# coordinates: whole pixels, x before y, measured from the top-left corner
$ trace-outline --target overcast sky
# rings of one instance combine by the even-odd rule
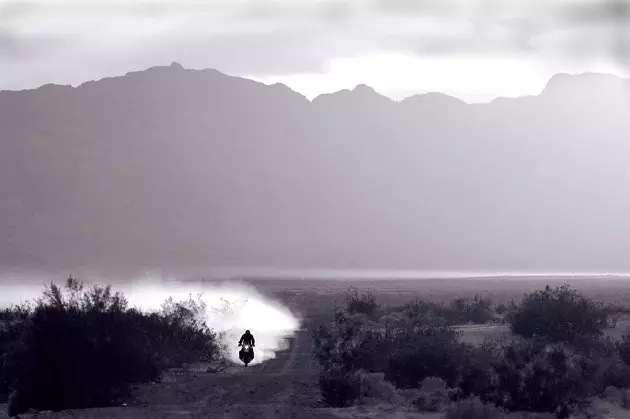
[[[0,0],[0,89],[33,88],[47,83],[78,84],[88,80],[118,75],[176,61],[188,68],[214,68],[229,74],[249,77],[266,82],[282,82],[309,97],[365,83],[384,94],[397,99],[419,92],[441,91],[471,102],[490,100],[495,97],[537,94],[553,73],[593,71],[625,74],[630,65],[630,0],[205,0]]]

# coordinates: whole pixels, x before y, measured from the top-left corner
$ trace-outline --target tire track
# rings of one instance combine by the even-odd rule
[[[297,357],[299,352],[298,353],[298,348],[300,344],[300,333],[298,333],[292,338],[291,347],[291,352],[288,358],[281,371],[282,375],[288,373],[289,368],[295,367]]]
[[[203,372],[201,368],[192,372],[172,374],[172,378],[163,382],[138,386],[135,399],[130,402],[128,407],[115,407],[51,413],[46,419],[76,418],[89,419],[121,418],[128,419],[164,419],[173,417],[188,418],[233,418],[238,419],[253,418],[268,419],[280,417],[293,418],[329,418],[330,416],[319,411],[316,405],[320,397],[316,374],[310,355],[311,347],[308,332],[300,331],[289,339],[289,346],[286,350],[278,352],[275,358],[258,365],[246,368],[239,366],[215,373]]]

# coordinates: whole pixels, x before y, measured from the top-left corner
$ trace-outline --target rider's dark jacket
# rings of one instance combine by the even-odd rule
[[[242,335],[239,341],[239,345],[240,345],[244,343],[248,343],[252,345],[253,346],[255,345],[255,341],[254,336],[250,333],[248,334],[246,333]]]

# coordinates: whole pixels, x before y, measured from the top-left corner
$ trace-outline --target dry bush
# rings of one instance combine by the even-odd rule
[[[484,403],[478,398],[471,398],[456,402],[445,409],[445,419],[502,419],[506,417],[504,411],[495,405]]]
[[[391,383],[386,381],[384,377],[384,373],[369,373],[362,371],[358,372],[360,380],[360,398],[362,402],[376,401],[377,402],[383,402],[391,404],[400,404],[403,400],[402,396],[398,393],[396,388]]]
[[[608,312],[601,303],[586,298],[576,290],[571,289],[567,284],[553,289],[549,285],[543,290],[526,295],[520,305],[510,316],[510,325],[513,333],[528,338],[543,338],[553,341],[572,342],[580,338],[591,338],[601,336],[607,325]]]
[[[339,366],[331,365],[320,371],[319,384],[323,402],[332,407],[350,407],[361,395],[361,376],[356,372],[347,370]]]
[[[447,387],[447,383],[442,379],[438,377],[427,377],[422,382],[419,391],[411,403],[416,410],[428,412],[439,412],[451,401],[456,397],[456,391]]]
[[[110,287],[96,287],[84,291],[82,283],[70,278],[63,289],[51,284],[23,321],[17,323],[8,331],[13,340],[8,346],[12,349],[3,356],[1,376],[12,393],[9,411],[19,414],[30,408],[38,410],[55,410],[104,406],[118,403],[127,396],[130,384],[158,380],[163,369],[187,361],[212,358],[217,353],[215,335],[196,318],[198,307],[188,302],[177,303],[170,301],[170,309],[160,313],[146,314],[128,307],[124,295],[111,292]]]

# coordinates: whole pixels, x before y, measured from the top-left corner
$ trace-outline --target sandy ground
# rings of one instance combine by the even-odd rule
[[[294,418],[334,419],[339,418],[366,418],[433,419],[444,418],[443,414],[413,413],[391,406],[359,406],[347,409],[331,409],[322,406],[317,382],[318,367],[311,355],[311,340],[307,331],[300,331],[290,341],[289,349],[279,353],[276,358],[259,365],[247,367],[232,365],[218,372],[206,372],[207,366],[196,366],[185,372],[180,370],[168,372],[161,383],[139,385],[134,392],[134,397],[127,406],[55,412],[44,412],[21,415],[21,418],[56,419],[100,419],[111,418],[134,419],[191,418],[243,419]],[[630,418],[630,413],[607,403],[600,411],[600,418]],[[493,327],[479,326],[463,327],[464,332],[486,334],[493,331]],[[0,405],[0,419],[6,418],[6,405]],[[509,419],[523,418],[523,414],[512,414]]]
[[[22,415],[23,418],[33,417],[42,418],[87,418],[91,419],[112,418],[196,418],[330,418],[332,414],[324,412],[318,413],[319,394],[317,384],[317,366],[310,353],[311,341],[307,332],[299,332],[291,341],[289,350],[278,353],[276,358],[259,365],[247,367],[233,365],[219,372],[214,373],[204,372],[205,368],[194,368],[187,372],[175,371],[165,374],[163,382],[138,386],[135,390],[135,397],[127,406],[34,414]]]
[[[508,325],[501,324],[493,325],[481,325],[474,324],[470,325],[465,325],[455,326],[456,329],[462,332],[462,340],[467,343],[480,344],[487,338],[497,338],[503,336],[513,336]],[[630,329],[630,319],[621,319],[618,323],[616,328],[604,329],[604,335],[616,339],[620,339],[624,332],[628,329]]]
[[[389,405],[361,406],[345,409],[327,408],[321,405],[318,384],[318,365],[311,355],[311,339],[307,331],[300,331],[290,341],[289,349],[278,353],[276,358],[261,364],[245,368],[239,365],[233,365],[214,373],[207,372],[207,366],[196,366],[186,371],[169,371],[160,383],[141,385],[135,388],[133,400],[127,406],[24,414],[20,418],[57,419],[100,419],[111,418],[134,419],[189,418],[232,418],[236,419],[259,418],[307,419],[368,418],[426,419],[441,418],[442,414],[431,414],[411,413],[402,408]],[[6,418],[6,405],[0,405],[0,418]]]
[[[307,331],[300,331],[290,341],[289,350],[278,353],[276,358],[259,365],[247,367],[232,365],[216,373],[206,372],[207,366],[198,366],[187,371],[170,371],[160,383],[139,385],[134,392],[134,399],[127,406],[24,414],[20,418],[57,419],[101,419],[110,418],[133,419],[190,418],[233,418],[237,419],[258,418],[310,418],[319,419],[350,418],[376,417],[421,418],[420,414],[408,415],[398,412],[390,406],[352,409],[332,409],[321,406],[318,384],[318,365],[311,355],[311,340]],[[0,418],[6,418],[6,405],[0,405]]]

